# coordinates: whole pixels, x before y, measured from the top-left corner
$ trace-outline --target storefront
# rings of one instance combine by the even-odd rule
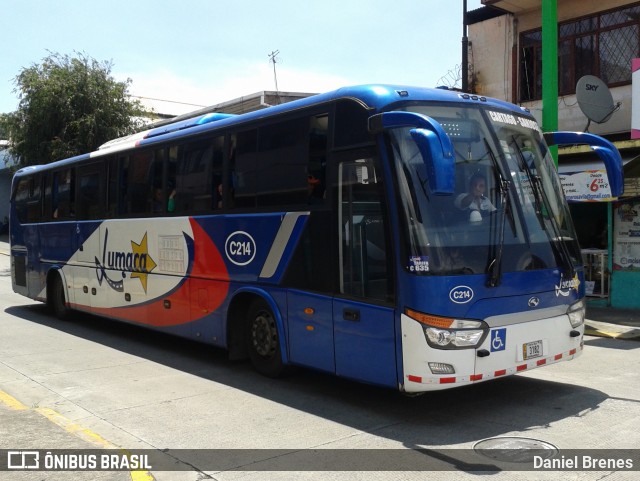
[[[625,194],[617,199],[611,198],[607,176],[601,163],[589,152],[575,152],[576,148],[560,156],[559,172],[565,193],[568,200],[581,247],[585,264],[586,293],[590,304],[620,308],[640,308],[640,231],[640,143],[636,141],[615,142],[623,158],[625,182]]]

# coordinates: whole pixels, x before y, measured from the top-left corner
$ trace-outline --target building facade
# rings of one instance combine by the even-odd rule
[[[9,209],[9,200],[12,176],[12,169],[15,165],[14,160],[9,154],[7,148],[9,144],[7,140],[0,140],[0,235],[4,235],[7,228],[6,221],[8,221]]]
[[[598,188],[607,184],[596,157],[587,149],[579,146],[561,149],[558,154],[559,170],[584,253],[587,278],[587,290],[591,301],[622,308],[640,308],[640,198],[640,140],[632,138],[633,108],[640,109],[640,98],[633,99],[632,64],[634,59],[640,58],[640,1],[602,0],[595,2],[580,0],[556,0],[558,28],[558,130],[585,131],[604,136],[614,143],[623,156],[625,179],[625,195],[614,200],[603,190],[597,195]],[[467,13],[469,45],[469,89],[478,94],[504,99],[528,108],[542,125],[542,75],[544,64],[542,57],[542,0],[483,0],[484,7]],[[610,93],[610,113],[597,118],[590,112],[591,96],[585,101],[580,92],[584,87]],[[600,83],[591,82],[594,76]]]

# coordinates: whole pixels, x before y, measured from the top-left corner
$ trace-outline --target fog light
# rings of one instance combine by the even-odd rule
[[[433,375],[434,374],[454,374],[455,370],[453,366],[449,364],[443,363],[433,362],[429,362],[429,367]]]

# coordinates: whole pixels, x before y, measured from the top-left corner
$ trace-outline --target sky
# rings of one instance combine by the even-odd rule
[[[265,90],[277,90],[284,92],[324,92],[348,85],[383,83],[431,87],[454,84],[461,64],[462,16],[463,0],[188,0],[184,1],[148,0],[2,0],[2,23],[0,27],[0,113],[15,111],[18,106],[15,79],[22,69],[38,64],[52,52],[72,56],[79,52],[99,61],[111,61],[111,74],[118,82],[130,79],[129,94],[145,98],[170,101],[178,113],[231,100]],[[467,0],[467,10],[482,7],[481,0]],[[275,75],[269,55],[276,51]]]

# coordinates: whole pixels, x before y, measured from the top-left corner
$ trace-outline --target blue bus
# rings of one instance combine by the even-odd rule
[[[613,197],[622,193],[621,157],[612,144],[596,135],[565,132],[543,134],[531,113],[510,103],[455,91],[384,85],[369,85],[341,89],[243,115],[208,114],[109,142],[93,153],[17,171],[12,183],[10,229],[12,281],[14,292],[46,303],[62,319],[72,311],[81,311],[140,325],[227,349],[231,359],[248,358],[259,373],[276,378],[287,366],[302,366],[410,393],[464,386],[574,358],[583,351],[585,281],[579,245],[548,145],[587,144],[604,160]]]

